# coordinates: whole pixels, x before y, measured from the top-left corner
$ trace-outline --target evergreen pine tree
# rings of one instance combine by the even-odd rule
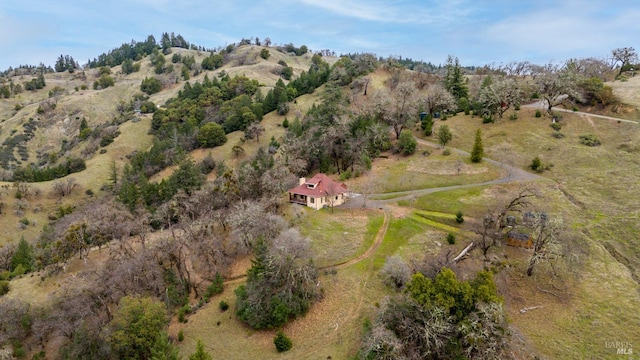
[[[212,360],[212,356],[206,351],[205,352],[203,344],[201,340],[198,340],[195,352],[189,356],[189,360]]]
[[[32,270],[33,260],[33,249],[29,243],[25,240],[23,235],[20,240],[17,248],[11,260],[11,267],[14,271],[18,266],[22,265],[26,274]]]
[[[471,161],[475,163],[477,163],[481,162],[484,154],[482,141],[481,136],[481,129],[478,129],[475,136],[475,140],[473,148],[471,154]]]
[[[174,346],[171,343],[166,332],[163,331],[159,334],[151,348],[151,355],[150,360],[180,360],[178,349]]]
[[[456,101],[464,97],[468,99],[468,90],[465,81],[464,75],[462,72],[462,68],[457,57],[453,57],[449,55],[446,66],[447,70],[445,78],[445,86],[448,91],[455,97]]]

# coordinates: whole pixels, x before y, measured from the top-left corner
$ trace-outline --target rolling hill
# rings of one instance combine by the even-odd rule
[[[195,284],[187,295],[188,321],[180,321],[178,306],[173,307],[167,332],[174,339],[184,358],[193,352],[199,339],[214,358],[273,359],[357,358],[363,338],[386,298],[395,292],[382,283],[380,273],[388,256],[396,255],[411,264],[432,264],[451,258],[477,239],[470,226],[480,223],[488,210],[524,187],[532,187],[541,195],[532,206],[563,220],[563,247],[558,269],[540,266],[534,276],[525,276],[531,250],[499,246],[490,261],[511,328],[510,355],[515,358],[612,358],[620,346],[629,350],[640,337],[640,253],[639,182],[640,124],[599,118],[578,111],[562,113],[560,137],[550,126],[552,117],[538,116],[536,108],[522,107],[509,112],[513,118],[483,124],[481,116],[459,113],[434,121],[434,135],[426,136],[418,124],[409,130],[419,139],[414,155],[405,156],[386,148],[359,177],[341,174],[348,187],[365,198],[363,205],[313,211],[288,204],[281,195],[272,201],[277,213],[308,239],[319,268],[318,286],[322,286],[322,297],[306,314],[281,327],[292,339],[295,347],[280,355],[273,347],[274,329],[256,330],[239,321],[230,311],[220,311],[222,300],[235,309],[235,289],[247,281],[244,275],[254,259],[248,252],[239,254],[229,263],[214,265],[226,271],[225,291],[204,301],[201,294],[211,279],[194,250],[185,245],[184,265]],[[58,179],[21,185],[10,181],[1,182],[0,245],[8,247],[22,239],[43,245],[42,233],[68,240],[73,224],[105,221],[130,226],[108,244],[92,245],[65,260],[63,269],[50,264],[35,272],[15,276],[0,303],[21,299],[46,313],[69,293],[77,295],[96,284],[113,259],[129,253],[141,254],[148,247],[177,243],[184,234],[200,239],[219,239],[226,244],[254,226],[229,216],[240,206],[232,203],[207,213],[221,200],[213,195],[222,188],[228,193],[241,193],[230,185],[234,171],[248,188],[259,187],[248,168],[260,168],[260,155],[272,140],[282,146],[290,130],[281,125],[297,118],[307,125],[309,111],[321,105],[338,90],[346,94],[343,107],[331,110],[357,118],[375,104],[375,93],[403,80],[417,79],[420,73],[384,65],[339,87],[326,84],[314,91],[289,100],[289,113],[268,112],[259,123],[264,128],[259,140],[246,137],[244,131],[229,132],[225,145],[191,150],[184,157],[199,163],[210,156],[218,167],[207,173],[201,192],[187,189],[147,214],[138,208],[112,210],[101,202],[119,204],[111,190],[135,155],[154,147],[153,114],[136,114],[142,81],[153,76],[162,80],[162,90],[147,97],[157,108],[168,109],[185,87],[209,79],[242,76],[256,80],[263,96],[281,80],[282,62],[293,69],[293,80],[315,65],[312,53],[297,55],[262,46],[242,45],[227,53],[224,65],[214,70],[190,69],[188,81],[180,75],[178,61],[173,71],[157,74],[149,56],[138,61],[141,70],[125,75],[120,65],[108,69],[115,85],[96,90],[92,84],[100,78],[100,68],[45,74],[46,87],[0,100],[0,159],[3,163],[3,180],[10,178],[10,171],[31,163],[36,167],[55,166],[70,158],[83,158],[87,168]],[[43,350],[48,358],[54,358],[61,347],[75,339],[69,334],[38,342],[32,330],[16,343],[30,344],[32,353]],[[628,109],[639,107],[640,77],[608,83]],[[475,252],[461,263],[458,275],[467,279],[487,265]],[[477,165],[467,160],[477,129],[481,129],[486,160]],[[199,65],[210,53],[173,47],[164,60],[171,65],[173,56],[193,57]],[[184,163],[175,163],[144,180],[155,185],[168,181]],[[437,130],[446,124],[454,135],[446,151],[435,143]],[[322,57],[334,70],[338,81],[349,60]],[[131,224],[153,224],[155,214],[166,216],[154,230],[140,230]],[[539,157],[547,169],[537,175],[529,172],[533,157]],[[91,318],[110,317],[118,302],[106,305],[108,315],[88,314],[73,325]],[[600,140],[600,146],[584,146],[579,137],[590,134]],[[287,158],[289,148],[274,149],[273,163]],[[82,121],[98,136],[80,139]],[[57,189],[66,183],[74,186],[64,197]],[[254,217],[264,218],[273,211],[264,206]],[[455,212],[464,211],[465,224],[455,223]],[[368,96],[355,83],[366,77]],[[252,205],[254,200],[238,196],[237,203]],[[208,230],[202,234],[186,224],[197,224]],[[15,83],[31,80],[28,75],[9,79]],[[67,232],[55,232],[56,223],[67,226]],[[445,240],[450,232],[458,239],[449,245]],[[468,75],[469,82],[477,81],[476,75]],[[265,59],[260,54],[266,49],[270,55]],[[337,166],[318,164],[334,171]],[[424,96],[428,87],[417,92]],[[634,117],[632,110],[623,117]],[[174,261],[162,258],[157,263]]]

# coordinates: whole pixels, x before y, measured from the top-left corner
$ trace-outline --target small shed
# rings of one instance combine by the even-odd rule
[[[509,231],[506,236],[506,244],[510,246],[531,249],[533,248],[533,240],[531,235],[514,231]]]

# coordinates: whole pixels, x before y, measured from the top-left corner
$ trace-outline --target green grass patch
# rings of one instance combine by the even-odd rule
[[[428,210],[433,212],[448,213],[453,214],[459,210],[463,210],[465,214],[478,214],[484,211],[486,204],[481,201],[482,195],[482,191],[487,187],[476,187],[472,188],[459,189],[432,193],[418,197],[415,201],[411,203],[406,199],[397,203],[401,206],[407,206],[412,205],[413,209]]]
[[[456,216],[453,214],[437,212],[433,211],[415,210],[414,213],[420,217],[426,219],[440,223],[450,226],[459,227],[460,225],[456,220]]]
[[[400,247],[407,244],[408,240],[415,235],[425,231],[428,227],[428,225],[408,216],[407,218],[396,219],[394,218],[390,219],[390,224],[384,239],[374,256],[373,261],[374,269],[379,270],[384,264],[387,257],[395,254]]]
[[[439,222],[425,217],[420,214],[416,213],[411,213],[408,217],[420,223],[439,229],[444,231],[453,233],[457,234],[461,232],[461,229],[456,227]]]
[[[384,219],[382,213],[356,210],[334,209],[333,213],[329,208],[318,211],[310,212],[296,224],[302,234],[309,237],[312,241],[312,248],[316,264],[321,267],[343,262],[357,256],[365,251],[372,243]]]
[[[469,163],[463,155],[453,154],[447,157],[432,157],[428,158],[416,156],[411,157],[406,160],[400,161],[391,165],[386,169],[385,174],[380,180],[380,188],[382,193],[397,192],[407,192],[413,189],[425,189],[485,182],[500,178],[503,174],[502,170],[488,163],[474,164]]]

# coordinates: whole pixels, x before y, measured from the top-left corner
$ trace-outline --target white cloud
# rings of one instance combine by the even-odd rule
[[[301,2],[307,5],[323,9],[332,13],[361,20],[387,23],[408,24],[437,24],[441,21],[447,22],[455,18],[459,18],[469,14],[470,8],[461,1],[450,1],[443,4],[439,2],[417,2],[397,1],[392,3],[381,1],[368,1],[356,0],[352,1],[336,0],[301,0]]]
[[[557,60],[565,60],[570,57],[581,57],[592,56],[599,57],[606,56],[611,49],[617,47],[616,43],[622,42],[628,46],[633,36],[638,33],[640,15],[640,11],[636,10],[626,11],[619,14],[611,11],[605,12],[593,7],[580,7],[580,2],[569,2],[563,7],[556,7],[525,14],[519,14],[502,19],[490,25],[478,33],[478,40],[488,44],[493,44],[493,49],[516,53],[523,53],[536,54],[540,58],[546,58],[546,61]]]

